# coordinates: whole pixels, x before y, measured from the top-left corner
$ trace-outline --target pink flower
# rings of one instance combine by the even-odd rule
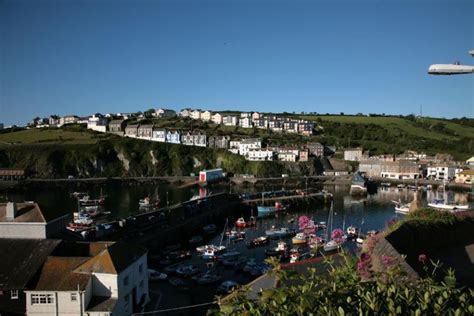
[[[418,261],[422,263],[422,264],[426,264],[425,263],[427,260],[427,256],[424,254],[420,254],[418,257]]]
[[[341,229],[334,229],[331,235],[332,238],[335,239],[339,239],[343,237],[344,233]]]
[[[370,255],[367,253],[362,253],[360,257],[360,261],[364,262],[369,260],[370,259]]]
[[[392,258],[390,256],[382,255],[382,261],[385,266],[387,266],[391,264],[392,262]]]

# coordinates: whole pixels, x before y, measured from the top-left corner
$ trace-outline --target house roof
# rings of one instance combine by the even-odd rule
[[[95,243],[91,244],[90,252],[93,257],[76,268],[76,272],[88,272],[103,273],[118,274],[128,267],[131,264],[137,260],[148,252],[144,248],[137,246],[120,242],[112,243],[114,244],[103,242],[105,243]]]
[[[144,128],[148,129],[152,129],[154,125],[152,124],[144,124],[142,125],[141,126],[140,124],[139,129],[146,129]]]
[[[46,259],[60,243],[60,240],[46,239],[12,239],[0,238],[0,250],[3,255],[0,261],[0,290],[19,289],[25,289],[27,285],[33,277],[40,269]]]
[[[16,203],[17,211],[14,220],[6,220],[6,207],[7,203],[0,203],[0,222],[18,222],[41,223],[45,223],[47,222],[40,209],[37,203],[28,203]]]
[[[474,176],[474,170],[464,170],[462,171],[458,174],[465,175],[468,176],[466,175]]]
[[[117,124],[121,124],[126,120],[121,119],[123,120],[114,120],[110,121],[109,125]]]
[[[474,162],[474,156],[472,157],[467,160],[466,159],[466,163]]]
[[[246,138],[248,139],[243,139],[241,140],[241,144],[246,144],[258,142],[261,142],[261,140],[256,138]]]
[[[142,256],[146,254],[146,249],[132,244],[128,244],[121,242],[99,242],[87,243],[83,242],[73,243],[66,242],[55,251],[55,256],[49,256],[41,271],[40,277],[35,289],[37,291],[47,291],[51,290],[60,291],[67,291],[79,289],[85,289],[93,273],[119,274]]]
[[[112,312],[116,305],[118,300],[115,298],[99,296],[92,296],[88,306],[86,310],[86,312]]]
[[[41,271],[40,277],[34,290],[39,291],[62,291],[85,290],[92,274],[86,273],[76,273],[75,269],[90,258],[86,257],[59,257],[51,256],[53,257],[48,257]]]

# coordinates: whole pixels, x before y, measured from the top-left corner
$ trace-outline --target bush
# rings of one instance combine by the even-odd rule
[[[220,310],[213,310],[208,313],[212,315],[342,315],[350,314],[355,315],[453,315],[474,314],[474,291],[470,289],[454,288],[455,278],[451,270],[441,283],[429,276],[418,281],[411,281],[401,273],[398,264],[386,256],[382,260],[387,267],[386,272],[367,274],[357,272],[367,259],[363,256],[359,259],[344,253],[338,265],[328,259],[326,263],[327,275],[322,275],[313,268],[308,269],[308,274],[300,275],[284,270],[274,261],[274,273],[280,281],[280,287],[273,289],[267,289],[262,291],[258,299],[252,300],[246,298],[247,288],[240,289],[228,302],[220,303]]]

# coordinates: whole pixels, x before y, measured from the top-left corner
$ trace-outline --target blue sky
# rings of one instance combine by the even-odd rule
[[[450,63],[457,60],[467,64],[474,64],[474,59],[468,55],[468,49],[474,49],[474,1],[465,0],[427,1],[423,0],[399,1],[264,1],[260,0],[236,1],[143,1],[105,0],[89,1],[67,0],[46,1],[40,0],[22,1],[0,0],[0,122],[22,124],[37,116],[135,111],[162,106],[171,108],[196,107],[214,110],[233,109],[283,112],[356,113],[418,114],[422,104],[424,115],[440,117],[474,117],[474,75],[458,76],[428,76],[427,69],[431,63]]]

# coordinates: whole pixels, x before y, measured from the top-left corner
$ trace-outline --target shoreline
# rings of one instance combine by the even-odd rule
[[[136,186],[154,184],[164,184],[173,185],[182,188],[200,185],[198,177],[186,176],[158,176],[154,177],[111,177],[77,178],[73,179],[61,178],[38,179],[38,178],[10,181],[0,180],[0,192],[23,190],[27,188],[65,186],[79,188],[92,185],[95,186],[112,185],[125,186]],[[292,186],[303,185],[351,185],[352,174],[342,176],[313,176],[279,177],[253,178],[234,177],[225,179],[220,183],[226,182],[233,186],[248,186],[257,187],[269,185],[279,184]],[[401,184],[422,186],[431,185],[436,189],[444,183],[440,181],[421,179],[403,179],[405,180],[382,178],[372,178],[371,180],[379,186],[382,182],[386,182],[396,185]],[[445,187],[449,190],[465,192],[474,191],[474,186],[469,184],[447,183]]]

